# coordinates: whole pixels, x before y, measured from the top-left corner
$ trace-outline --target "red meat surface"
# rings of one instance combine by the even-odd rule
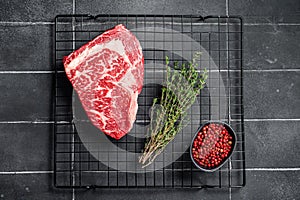
[[[138,95],[141,91],[143,86],[144,68],[144,59],[141,46],[137,38],[128,30],[124,26],[120,24],[98,36],[94,39],[86,44],[63,59],[66,74],[78,95],[83,107],[92,123],[104,133],[116,139],[119,139],[128,133],[131,129],[135,120],[138,107],[137,101]]]

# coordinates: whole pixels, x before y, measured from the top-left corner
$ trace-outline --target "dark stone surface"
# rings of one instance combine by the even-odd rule
[[[277,122],[245,122],[246,148],[246,168],[271,168],[282,167],[284,168],[299,167],[299,159],[300,151],[299,147],[300,143],[300,135],[298,134],[300,129],[300,122],[284,121]]]
[[[7,1],[1,1],[0,14],[0,21],[15,21],[19,22],[40,21],[53,21],[56,14],[72,14],[72,0],[62,0],[64,1],[56,0],[52,1],[42,0],[26,0],[22,1],[14,0]]]
[[[244,30],[244,69],[248,69],[244,74],[244,93],[245,119],[276,119],[281,118],[300,119],[300,93],[299,70],[287,72],[284,69],[299,69],[299,53],[300,2],[296,0],[279,1],[263,0],[248,1],[229,0],[229,15],[243,15],[246,23]],[[299,189],[300,176],[299,170],[291,171],[272,171],[268,168],[299,167],[299,121],[248,122],[245,123],[246,145],[247,183],[245,188],[232,191],[232,199],[296,199],[300,196]],[[9,124],[1,123],[0,128],[0,147],[1,156],[0,172],[52,170],[52,124]],[[1,96],[0,121],[50,121],[52,114],[52,82],[53,74],[5,74],[0,74],[0,90]],[[52,70],[52,51],[53,25],[21,24],[6,24],[2,23],[0,27],[0,71],[27,70]],[[102,14],[106,13],[121,14],[177,14],[226,15],[226,1],[209,0],[199,1],[190,0],[183,2],[178,0],[148,1],[144,0],[106,1],[86,0],[88,1],[76,1],[76,13]],[[0,199],[72,199],[72,190],[53,189],[53,174],[27,174],[5,175],[1,173],[0,178]],[[114,189],[76,190],[75,199],[225,199],[229,199],[229,189],[190,190],[150,189]],[[27,0],[21,2],[15,0],[1,2],[0,13],[0,21],[19,22],[52,22],[56,14],[72,14],[72,0],[58,1],[49,1]],[[276,72],[255,71],[251,69],[283,69]],[[250,23],[265,23],[255,26]],[[267,171],[258,171],[257,168],[262,168]],[[276,23],[293,23],[293,25],[281,24]]]
[[[109,1],[104,1],[89,0],[85,1],[80,1],[76,2],[76,13],[101,14],[179,14],[177,15],[186,14],[199,14],[204,16],[209,15],[225,15],[225,1],[212,0],[196,1],[192,0],[188,0],[183,2],[178,0],[173,1],[171,0],[154,1],[140,0],[135,0],[115,1],[117,0]]]
[[[7,200],[7,199],[16,200],[16,199],[21,200],[51,200],[55,199],[59,200],[72,199],[72,190],[63,190],[53,189],[52,184],[53,174],[47,174],[26,174],[20,175],[22,174],[14,175],[0,175],[0,199]]]
[[[52,78],[53,74],[0,74],[0,89],[1,95],[0,116],[0,121],[44,121],[51,120],[52,116]]]
[[[52,60],[53,54],[52,50],[53,36],[53,26],[49,25],[38,25],[34,26],[28,25],[30,26],[0,26],[0,39],[1,43],[0,54],[0,70],[9,70],[7,71],[16,70],[52,70]]]
[[[0,152],[3,154],[0,158],[0,171],[36,171],[43,170],[47,171],[52,169],[53,145],[53,134],[52,124],[0,124],[0,128],[1,132],[0,137]]]
[[[188,200],[196,199],[211,200],[215,200],[220,199],[225,200],[229,199],[229,189],[207,189],[199,190],[171,189],[173,190],[167,189],[122,189],[124,190],[118,189],[97,189],[95,190],[76,190],[76,199],[80,200],[91,199],[99,198],[100,197],[104,199],[125,200],[129,200],[142,199],[147,200],[170,199],[175,200],[190,199]]]
[[[300,7],[300,1],[290,0],[284,0],[286,1],[278,0],[246,0],[242,1],[238,0],[229,0],[229,15],[240,15],[244,16],[245,21],[251,23],[263,22],[264,23],[300,23],[300,17],[299,13]]]
[[[247,184],[244,188],[238,189],[232,189],[232,199],[237,200],[252,200],[263,199],[270,200],[268,199],[276,200],[280,200],[285,199],[294,200],[299,199],[300,193],[299,189],[300,187],[300,180],[299,171],[257,171],[247,171]]]
[[[248,72],[250,71],[244,73],[244,98],[245,118],[265,119],[266,118],[270,119],[284,118],[288,119],[295,118],[300,118],[300,92],[300,82],[299,75],[300,77],[300,72]]]
[[[260,26],[245,26],[244,31],[244,69],[300,69],[300,59],[299,55],[300,43],[300,26],[264,26],[258,25]]]

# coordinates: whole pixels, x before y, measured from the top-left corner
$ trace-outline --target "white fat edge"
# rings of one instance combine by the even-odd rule
[[[118,83],[118,85],[122,86],[124,88],[128,91],[130,92],[131,96],[131,100],[133,100],[133,98],[136,102],[136,107],[134,112],[135,114],[135,116],[130,116],[132,117],[136,117],[137,109],[138,111],[138,105],[137,101],[138,97],[138,92],[131,89],[130,86],[136,82],[136,80],[133,74],[132,75],[132,71],[134,68],[142,58],[143,57],[142,53],[142,49],[140,45],[138,43],[140,52],[138,55],[139,56],[137,60],[132,64],[131,63],[128,58],[126,54],[123,55],[125,61],[130,64],[130,68],[129,69],[125,75]],[[132,125],[130,128],[131,129],[133,125],[133,122]]]
[[[141,53],[138,55],[139,57],[133,64],[132,66],[126,54],[124,57],[126,57],[127,61],[131,65],[130,68],[122,79],[119,81],[120,85],[129,91],[130,91],[131,94],[135,92],[136,91],[133,91],[130,87],[130,85],[134,84],[136,81],[136,80],[133,74],[132,75],[132,71],[136,66],[142,58],[142,53]],[[140,44],[139,46],[139,50],[142,51]]]
[[[120,85],[131,93],[131,94],[135,92],[129,87],[132,85],[136,82],[135,78],[131,71],[132,70],[128,70],[124,77],[119,81],[119,85]]]
[[[136,120],[136,116],[138,109],[138,105],[137,100],[138,96],[138,92],[137,91],[133,93],[133,97],[130,99],[134,99],[135,103],[136,107],[135,105],[135,110],[130,113],[130,117],[132,122],[134,122]],[[131,127],[129,127],[129,130],[131,130],[133,126],[134,123],[131,123]],[[132,104],[131,102],[130,107]],[[132,108],[129,109],[132,110]]]
[[[133,94],[133,98],[131,99],[134,99],[136,102],[135,106],[136,104],[134,115],[133,117],[136,117],[136,115],[138,108],[137,100],[138,98],[138,93],[136,90]]]

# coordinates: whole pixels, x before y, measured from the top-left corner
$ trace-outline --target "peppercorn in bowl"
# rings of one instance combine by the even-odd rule
[[[233,129],[226,123],[219,121],[209,121],[201,126],[196,133],[192,140],[190,148],[190,153],[191,159],[197,168],[207,172],[213,172],[222,167],[230,157],[232,154],[236,144],[236,135]]]

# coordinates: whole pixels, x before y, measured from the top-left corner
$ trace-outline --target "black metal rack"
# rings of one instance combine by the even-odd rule
[[[241,187],[245,186],[245,144],[243,110],[243,100],[242,43],[242,21],[241,17],[219,16],[208,16],[208,17],[184,15],[99,15],[95,16],[87,15],[60,15],[55,18],[55,39],[54,43],[55,75],[54,116],[55,121],[54,128],[54,185],[59,188],[106,188],[123,187],[127,188],[152,187],[172,188]],[[208,83],[215,81],[224,83],[225,96],[221,94],[220,88],[214,97],[212,90],[217,88],[205,88],[201,93],[198,99],[199,110],[191,110],[191,117],[199,117],[199,120],[192,120],[191,124],[198,127],[208,120],[220,120],[229,123],[237,133],[237,145],[230,160],[220,169],[213,173],[206,173],[194,167],[190,159],[188,150],[181,155],[179,159],[164,168],[149,172],[142,173],[124,172],[107,166],[93,156],[91,152],[86,148],[88,144],[83,144],[78,134],[73,120],[72,101],[72,86],[65,75],[62,62],[62,58],[103,32],[121,23],[129,29],[144,32],[141,28],[150,27],[171,29],[188,36],[201,45],[207,52],[211,59],[207,60],[202,60],[209,73]],[[144,45],[153,43],[159,38],[152,38],[143,37],[139,39],[143,48],[145,59],[145,64],[153,62],[152,68],[148,66],[147,70],[154,73],[153,79],[158,79],[158,75],[165,69],[160,67],[163,62],[166,54],[170,57],[171,62],[177,60],[185,62],[183,58],[169,51],[150,48]],[[144,85],[143,91],[139,97],[139,110],[136,117],[142,124],[148,120],[147,108],[151,105],[145,99],[158,90],[149,85]],[[111,141],[116,145],[129,152],[139,152],[143,145],[143,140],[130,136],[126,136],[118,141]],[[218,109],[223,109],[227,112],[224,117],[220,115],[212,115],[212,111],[215,106],[212,102],[212,98],[216,99],[219,103],[225,99],[227,103],[220,105]],[[175,41],[171,36],[163,41],[172,45],[179,41]],[[114,161],[127,164],[128,160],[118,160]],[[145,71],[145,80],[151,78]],[[191,131],[187,133],[192,136],[195,132]],[[212,69],[213,64],[218,68]],[[221,76],[214,76],[215,72]],[[184,51],[182,48],[176,51]]]

